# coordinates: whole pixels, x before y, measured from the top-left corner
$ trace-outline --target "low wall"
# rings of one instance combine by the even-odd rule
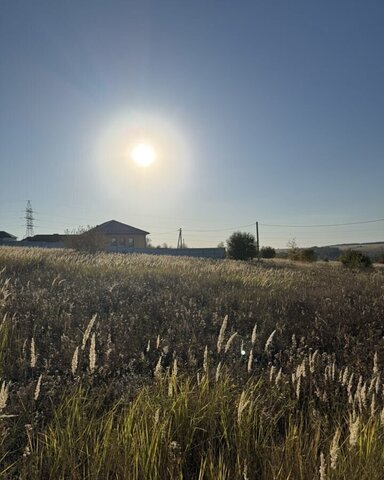
[[[184,248],[180,249],[174,248],[139,248],[119,246],[108,246],[105,250],[112,253],[141,254],[159,255],[180,256],[196,257],[201,258],[224,259],[226,255],[225,248]],[[12,242],[3,243],[4,246],[47,248],[64,248],[64,242],[34,242],[14,241]]]
[[[40,241],[36,242],[26,241],[19,241],[21,242],[16,242],[18,246],[28,247],[49,248],[64,248],[64,242],[48,242]]]
[[[225,248],[183,248],[179,249],[175,248],[132,248],[121,246],[110,246],[105,249],[109,252],[127,253],[128,254],[139,253],[155,255],[183,256],[206,258],[222,259],[225,258]]]

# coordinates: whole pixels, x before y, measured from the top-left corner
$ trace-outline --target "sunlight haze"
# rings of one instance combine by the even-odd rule
[[[85,225],[96,225],[112,219],[149,231],[153,244],[177,244],[178,229],[182,227],[187,246],[216,246],[238,228],[253,233],[256,220],[260,223],[261,244],[284,248],[292,237],[302,246],[384,240],[383,137],[384,110],[383,3],[371,0],[366,2],[250,1],[131,1],[38,2],[4,0],[1,4],[0,29],[0,157],[1,175],[0,210],[1,228],[21,238],[25,235],[24,209],[29,199],[35,212],[35,233],[59,233]],[[141,143],[148,146],[140,154],[135,151]]]

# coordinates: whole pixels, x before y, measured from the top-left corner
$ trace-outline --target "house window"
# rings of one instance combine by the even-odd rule
[[[112,238],[111,241],[111,245],[114,246],[118,243],[117,242],[116,238]]]
[[[129,238],[128,241],[128,246],[130,247],[134,247],[134,240],[133,238]]]

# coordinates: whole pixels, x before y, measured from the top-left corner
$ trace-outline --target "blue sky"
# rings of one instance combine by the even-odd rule
[[[0,7],[0,229],[24,237],[23,210],[29,198],[36,213],[36,233],[52,233],[116,219],[151,232],[153,244],[177,243],[177,229],[182,226],[188,246],[213,246],[229,237],[234,227],[253,232],[256,219],[260,222],[261,243],[283,248],[292,237],[302,246],[384,240],[384,222],[334,227],[295,227],[299,225],[339,224],[383,218],[384,127],[384,5],[382,1],[209,1],[166,0],[158,1],[34,1],[2,0]],[[142,140],[154,146],[158,156],[154,166],[143,170],[133,164],[129,150]]]

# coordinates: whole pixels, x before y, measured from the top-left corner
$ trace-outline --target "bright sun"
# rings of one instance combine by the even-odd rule
[[[137,145],[133,149],[131,153],[132,158],[137,165],[141,167],[149,167],[156,159],[156,153],[152,146],[148,144],[142,143]]]

